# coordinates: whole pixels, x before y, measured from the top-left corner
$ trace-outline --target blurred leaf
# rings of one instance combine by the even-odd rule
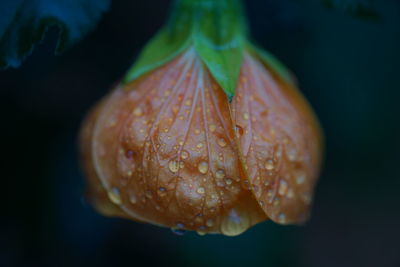
[[[80,39],[87,33],[94,28],[101,16],[109,7],[110,0],[0,0],[0,68],[18,67],[21,63],[32,51],[35,44],[43,39],[45,33],[49,26],[58,26],[60,33],[56,52],[62,52]]]
[[[324,5],[329,8],[334,8],[346,11],[347,12],[353,16],[369,20],[378,20],[380,19],[380,15],[378,11],[374,9],[372,5],[371,0],[322,0]]]

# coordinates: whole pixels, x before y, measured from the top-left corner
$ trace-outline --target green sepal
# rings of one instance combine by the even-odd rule
[[[177,0],[172,10],[173,11],[167,24],[149,43],[142,52],[137,61],[129,71],[124,79],[124,82],[129,82],[150,71],[168,62],[180,54],[190,46],[193,46],[196,52],[208,69],[210,73],[226,94],[230,100],[233,98],[241,68],[246,41],[246,25],[239,0]]]
[[[248,43],[247,46],[247,50],[254,54],[260,59],[261,59],[265,66],[284,81],[285,82],[292,85],[296,85],[296,80],[295,82],[294,76],[290,70],[273,55],[267,51],[260,48],[255,45]]]
[[[157,68],[170,61],[185,50],[189,46],[190,42],[190,38],[187,37],[183,38],[173,38],[173,35],[166,29],[162,29],[148,44],[143,50],[135,63],[131,69],[127,73],[123,81],[126,83],[131,81],[152,70]]]

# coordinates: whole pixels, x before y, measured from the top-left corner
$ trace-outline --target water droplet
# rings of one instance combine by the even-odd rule
[[[184,162],[182,161],[180,161],[179,164],[180,169],[183,169],[185,166]]]
[[[249,118],[249,113],[245,112],[244,114],[243,112],[243,118],[244,120],[248,120]]]
[[[217,170],[216,173],[216,178],[221,179],[223,179],[225,177],[225,173],[224,170],[220,169],[221,170]]]
[[[137,198],[135,194],[131,194],[129,198],[129,200],[132,204],[136,204],[137,202]]]
[[[229,236],[236,236],[242,233],[250,227],[250,220],[249,216],[246,216],[243,214],[238,213],[235,209],[232,209],[229,213],[229,214],[222,218],[221,225],[221,230],[222,234]]]
[[[217,142],[218,144],[218,145],[222,147],[226,147],[227,143],[225,139],[224,138],[220,138],[220,140],[219,138]]]
[[[236,125],[235,128],[235,130],[237,137],[241,137],[244,133],[244,131],[242,127],[238,125]]]
[[[205,192],[205,188],[204,187],[200,187],[197,189],[197,193],[202,194],[206,193]]]
[[[168,166],[170,171],[174,173],[178,172],[179,168],[179,164],[178,161],[174,160],[170,160]]]
[[[286,154],[290,162],[291,161],[296,161],[297,157],[297,153],[296,149],[292,148],[288,148],[290,149],[287,149]]]
[[[146,197],[150,199],[154,198],[153,197],[153,192],[151,190],[147,190],[145,193]]]
[[[184,230],[184,224],[179,222],[177,222],[175,227],[171,228],[171,231],[175,234],[181,236],[185,234],[186,232],[186,230]]]
[[[265,164],[265,168],[268,170],[273,170],[275,168],[273,160],[269,159],[271,160],[267,160],[267,162]]]
[[[288,191],[287,196],[289,198],[293,198],[294,196],[294,192],[292,188],[291,187]]]
[[[201,143],[199,143],[195,146],[200,149],[201,148],[203,147],[203,144]]]
[[[183,236],[186,232],[186,230],[174,228],[171,228],[172,233],[179,236]]]
[[[229,178],[227,178],[226,180],[225,178],[225,182],[227,185],[231,185],[233,182],[233,180]]]
[[[306,193],[302,193],[301,197],[303,201],[307,204],[310,204],[312,201],[312,195],[310,193],[304,192]]]
[[[133,114],[136,116],[141,116],[143,113],[142,109],[139,107],[138,107],[134,109]]]
[[[198,165],[198,169],[200,173],[205,174],[208,172],[208,163],[204,161],[200,162]]]
[[[206,232],[204,231],[198,230],[197,233],[198,235],[202,236],[206,235]]]
[[[281,213],[279,214],[277,219],[279,223],[285,223],[286,221],[286,215],[283,213]]]
[[[135,153],[133,150],[127,150],[125,155],[127,155],[125,156],[129,159],[132,159],[134,157]]]
[[[161,196],[165,196],[166,194],[166,188],[164,187],[159,187],[158,190],[159,195]]]
[[[216,129],[216,125],[214,124],[210,124],[209,126],[209,130],[212,132],[214,132]]]
[[[279,185],[278,194],[282,196],[286,194],[288,189],[288,184],[285,180],[281,179]]]
[[[182,151],[181,156],[182,159],[187,159],[189,157],[189,153],[186,151]]]
[[[305,182],[305,178],[306,178],[304,173],[300,173],[296,178],[296,183],[299,185],[303,184]]]
[[[115,187],[114,187],[109,191],[108,192],[108,196],[111,201],[112,202],[117,205],[121,205],[122,202],[119,189]]]

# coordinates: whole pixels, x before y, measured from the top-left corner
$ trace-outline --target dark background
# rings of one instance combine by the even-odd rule
[[[326,9],[318,1],[260,0],[246,1],[253,37],[262,46],[276,55],[297,75],[303,92],[315,109],[323,125],[326,137],[326,157],[324,169],[316,193],[313,214],[309,223],[302,227],[286,227],[267,222],[257,225],[239,237],[208,236],[202,237],[190,232],[181,237],[172,234],[170,230],[120,219],[102,217],[83,201],[84,182],[79,166],[77,147],[77,135],[81,121],[86,111],[120,79],[145,43],[163,23],[167,13],[169,1],[162,0],[114,1],[111,9],[88,37],[61,56],[55,57],[53,53],[57,35],[56,29],[51,29],[42,45],[38,46],[21,68],[0,73],[1,149],[1,169],[0,266],[287,266],[400,266],[400,120],[399,116],[400,78],[400,2],[396,0],[374,1],[382,17],[381,21],[373,22],[354,18],[343,12]]]

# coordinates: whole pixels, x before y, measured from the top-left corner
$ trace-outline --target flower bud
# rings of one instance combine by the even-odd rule
[[[149,68],[143,65],[141,59],[139,66],[147,71],[134,72],[134,77],[120,84],[91,111],[83,125],[81,133],[81,152],[88,183],[88,196],[97,210],[104,215],[124,217],[138,221],[171,228],[178,232],[185,230],[196,231],[200,234],[219,233],[230,236],[238,235],[257,223],[269,219],[281,224],[301,223],[306,220],[319,170],[321,155],[321,135],[318,124],[309,106],[287,76],[271,57],[267,60],[249,46],[241,46],[224,54],[216,53],[213,58],[193,41],[192,45],[184,46],[182,51],[168,60],[163,60]],[[233,58],[238,65],[217,69],[215,62],[222,62],[221,58]],[[157,46],[158,39],[149,45]],[[193,0],[181,0],[188,3]]]

